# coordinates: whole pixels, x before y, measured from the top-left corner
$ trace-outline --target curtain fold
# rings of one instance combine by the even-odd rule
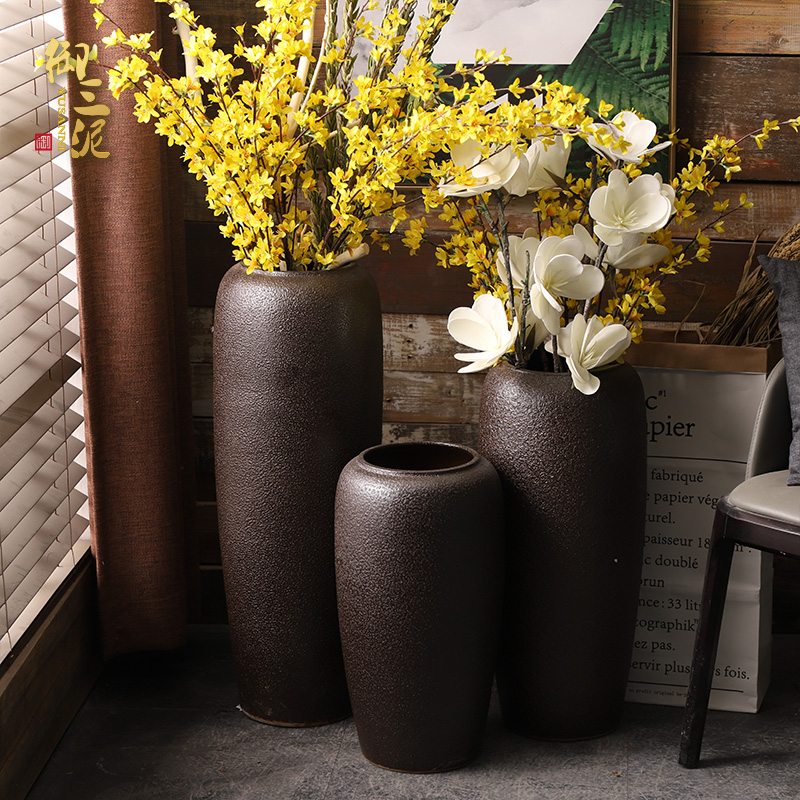
[[[94,101],[110,108],[97,150],[110,153],[103,159],[90,152],[73,160],[73,187],[80,304],[92,542],[96,559],[103,644],[106,657],[139,650],[169,649],[184,643],[188,610],[196,603],[198,571],[195,546],[191,538],[194,491],[183,212],[178,153],[132,115],[133,95],[129,92],[116,102],[105,88],[106,70],[91,61],[85,77],[103,79]],[[106,0],[102,10],[128,33],[156,30],[164,50],[165,68],[174,70],[176,47],[171,40],[171,22],[153,0]],[[88,0],[65,0],[66,39],[72,44],[98,42],[99,62],[111,65],[119,54],[103,49]],[[69,131],[74,132],[77,114],[72,109],[86,104],[74,74],[70,75]]]

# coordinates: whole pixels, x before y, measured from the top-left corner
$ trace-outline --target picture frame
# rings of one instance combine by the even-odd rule
[[[614,106],[611,115],[625,109],[632,109],[656,123],[661,133],[676,130],[676,110],[677,0],[571,0],[567,12],[563,0],[491,0],[488,4],[474,0],[461,0],[434,51],[434,57],[446,64],[473,61],[476,48],[494,50],[497,55],[504,47],[512,63],[488,67],[484,72],[496,87],[509,86],[517,77],[524,86],[541,75],[546,82],[556,80],[572,86],[590,99],[590,106],[595,110],[602,99]],[[658,165],[663,173],[674,175],[674,147],[660,154]]]

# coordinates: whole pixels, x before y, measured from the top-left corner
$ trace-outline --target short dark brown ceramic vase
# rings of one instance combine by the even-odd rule
[[[292,726],[323,724],[350,715],[336,611],[334,555],[334,500],[339,472],[361,450],[380,441],[382,397],[382,337],[379,295],[370,274],[359,264],[322,272],[252,272],[236,265],[225,274],[218,292],[214,322],[214,397],[215,465],[222,562],[238,687],[243,711],[259,721]]]
[[[620,722],[634,638],[644,539],[646,475],[646,429],[644,397],[640,380],[634,369],[626,364],[599,372],[600,388],[595,395],[584,395],[574,388],[569,373],[532,372],[501,365],[489,371],[483,388],[480,413],[479,451],[495,465],[504,487],[507,522],[506,588],[497,681],[504,723],[511,731],[536,738],[571,741],[609,734]]]
[[[371,448],[345,466],[338,485],[336,510],[336,566],[340,624],[347,676],[357,732],[364,757],[385,768],[405,772],[441,772],[462,766],[477,755],[487,715],[496,655],[502,587],[503,557],[502,489],[493,466],[469,448],[439,443],[404,443]]]

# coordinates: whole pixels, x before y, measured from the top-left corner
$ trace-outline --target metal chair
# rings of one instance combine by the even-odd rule
[[[698,765],[733,553],[736,544],[800,558],[800,486],[786,486],[789,448],[792,430],[784,361],[780,361],[769,375],[757,417],[748,460],[745,480],[719,501],[714,519],[687,696],[679,759],[681,765],[692,769]]]

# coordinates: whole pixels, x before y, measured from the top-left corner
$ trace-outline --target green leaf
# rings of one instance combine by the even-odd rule
[[[616,111],[631,107],[663,128],[669,123],[669,101],[670,79],[668,58],[671,32],[671,3],[667,0],[625,0],[614,4],[571,65],[565,66],[546,65],[538,68],[546,80],[558,79],[590,97],[595,108],[601,99],[613,104]]]

